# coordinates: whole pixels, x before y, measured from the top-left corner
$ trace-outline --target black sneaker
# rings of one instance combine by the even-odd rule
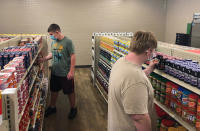
[[[45,117],[47,117],[52,114],[56,113],[57,109],[56,111],[56,107],[52,108],[53,107],[48,107],[46,111],[45,112]]]
[[[77,108],[71,108],[71,110],[68,116],[69,119],[74,119],[77,114]]]

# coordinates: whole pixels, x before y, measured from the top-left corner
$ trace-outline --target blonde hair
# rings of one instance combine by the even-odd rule
[[[137,54],[141,54],[145,52],[145,51],[149,49],[153,49],[157,48],[157,41],[154,35],[152,34],[154,33],[142,31],[137,31],[134,35],[131,41],[130,46],[130,51],[135,53]]]

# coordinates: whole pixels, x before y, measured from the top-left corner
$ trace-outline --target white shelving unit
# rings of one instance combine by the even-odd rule
[[[185,47],[174,45],[169,44],[162,42],[158,42],[158,47],[157,51],[161,52],[167,55],[178,57],[185,59],[191,58],[192,60],[200,62],[200,55],[189,52],[185,52],[185,50],[195,49],[193,48]],[[155,69],[154,72],[155,73],[181,86],[199,95],[200,95],[200,89],[198,89],[198,88],[179,80],[180,79],[174,78],[174,77],[167,74],[162,71]],[[170,109],[165,106],[159,102],[155,100],[154,103],[157,105],[167,113],[178,122],[188,130],[191,131],[196,131],[195,127],[193,126],[192,126],[183,120],[183,119]],[[97,80],[95,84],[101,95],[102,95],[106,102],[107,102],[107,95],[102,88],[103,88]],[[108,64],[104,58],[100,56],[96,58],[100,61],[105,64],[108,68],[112,68],[112,64]],[[107,81],[100,71],[99,72],[97,67],[96,69],[97,75],[98,75],[105,81]],[[125,56],[125,54],[115,49],[113,51],[122,56]],[[101,47],[98,48],[109,53],[113,53]],[[147,65],[143,64],[143,67],[147,68]],[[184,55],[187,54],[187,56]],[[98,46],[101,44],[97,45]]]

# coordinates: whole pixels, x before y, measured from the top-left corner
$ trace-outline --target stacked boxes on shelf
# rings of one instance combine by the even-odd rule
[[[23,56],[25,57],[24,60],[24,64],[26,68],[28,68],[32,60],[32,59],[36,54],[38,50],[38,44],[26,44],[26,46],[19,46],[13,47],[9,47],[5,49],[1,52],[0,53],[0,62],[1,66],[0,64],[1,68],[2,68],[10,61],[15,57]]]
[[[0,38],[0,42],[6,41],[11,39],[13,37],[1,36]]]
[[[200,88],[200,79],[198,79],[200,76],[200,66],[197,61],[193,61],[190,59],[183,59],[175,57],[165,55],[161,53],[157,53],[157,57],[155,57],[159,60],[159,64],[157,65],[157,69],[162,70],[167,74],[168,74],[180,80],[185,82],[186,83],[190,84],[190,85],[195,87]]]
[[[97,70],[97,78],[98,82],[99,82],[106,92],[108,92],[108,84],[111,68],[111,58],[113,50],[114,42],[114,37],[101,37],[100,44],[100,52]]]
[[[188,122],[192,126],[199,125],[200,123],[200,118],[198,109],[199,107],[200,98],[197,94],[190,91],[168,80],[156,74],[152,73],[150,77],[149,77],[153,87],[154,87],[155,90],[154,91],[155,99],[170,109],[183,119],[184,121]]]
[[[118,39],[116,38],[114,42],[114,51],[112,55],[112,61],[111,59],[112,63],[114,63],[121,57],[128,54],[130,45],[130,41],[128,40],[124,40]]]

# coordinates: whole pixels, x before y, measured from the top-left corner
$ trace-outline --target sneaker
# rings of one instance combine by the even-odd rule
[[[69,119],[74,119],[76,117],[77,113],[77,108],[71,108],[71,110],[68,116]]]
[[[56,111],[56,107],[52,108],[53,107],[48,107],[46,111],[45,112],[45,117],[47,117],[52,114],[56,113],[57,109]]]

